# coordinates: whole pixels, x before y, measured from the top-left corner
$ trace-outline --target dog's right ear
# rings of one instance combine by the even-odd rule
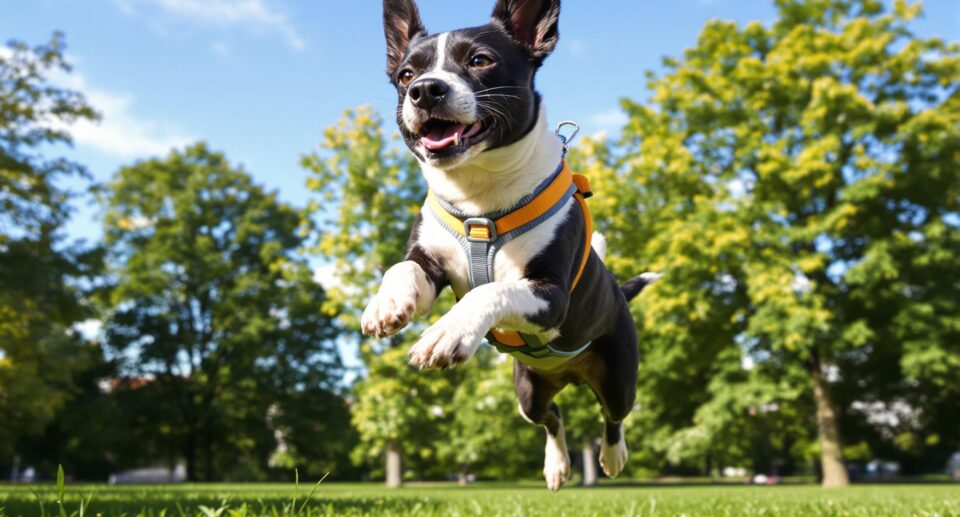
[[[426,31],[421,22],[417,6],[413,0],[384,0],[384,29],[387,45],[387,74],[392,77],[403,57],[411,40],[418,35],[426,35]]]

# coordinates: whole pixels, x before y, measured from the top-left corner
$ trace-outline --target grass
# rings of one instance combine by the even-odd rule
[[[259,515],[348,516],[360,515],[471,516],[526,516],[530,515],[571,516],[700,516],[956,516],[960,517],[960,485],[936,484],[861,485],[841,490],[826,490],[810,485],[766,487],[736,486],[636,486],[609,484],[590,489],[569,487],[554,495],[539,483],[482,483],[464,488],[451,484],[416,484],[392,491],[377,484],[319,483],[313,495],[305,486],[266,484],[162,485],[140,486],[69,485],[60,493],[57,486],[0,486],[0,516],[142,516],[147,517],[174,516],[233,517]]]

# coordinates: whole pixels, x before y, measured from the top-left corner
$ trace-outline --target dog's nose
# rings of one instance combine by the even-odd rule
[[[408,88],[408,94],[414,106],[422,109],[427,110],[439,104],[444,98],[450,89],[448,84],[438,79],[430,78],[426,78],[415,82]]]

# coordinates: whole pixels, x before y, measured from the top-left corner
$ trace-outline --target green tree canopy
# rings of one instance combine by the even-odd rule
[[[126,377],[133,380],[132,388],[158,390],[177,415],[176,421],[156,423],[175,429],[170,435],[186,460],[190,479],[199,479],[200,464],[207,480],[230,476],[230,468],[246,468],[236,457],[247,458],[252,469],[263,469],[276,444],[268,422],[291,425],[299,405],[312,403],[307,395],[317,389],[335,390],[342,371],[331,322],[319,312],[326,295],[305,262],[296,256],[308,230],[298,211],[251,181],[249,174],[230,165],[225,157],[200,143],[161,159],[153,159],[122,168],[109,185],[104,226],[110,253],[110,274],[115,283],[109,299],[110,312],[106,328],[109,345],[125,361]],[[328,428],[312,437],[335,446],[340,430]]]
[[[777,428],[816,429],[825,485],[845,484],[841,419],[854,416],[852,401],[891,403],[901,396],[919,408],[925,401],[908,393],[918,384],[929,394],[955,390],[957,357],[960,287],[946,271],[960,271],[957,252],[960,199],[960,173],[955,166],[960,152],[960,51],[956,45],[914,36],[908,26],[920,9],[898,0],[890,11],[875,0],[778,0],[779,19],[771,25],[709,21],[695,46],[678,59],[665,59],[666,73],[650,79],[648,103],[623,101],[630,118],[619,146],[605,146],[586,161],[596,169],[596,192],[622,206],[601,208],[597,218],[607,224],[617,272],[634,273],[644,264],[667,275],[647,296],[640,317],[644,356],[640,391],[648,444],[679,459],[740,450],[747,456],[752,433],[730,433],[761,407],[778,407]]]
[[[66,176],[84,176],[83,168],[67,159],[48,157],[57,147],[71,143],[67,129],[70,123],[80,119],[93,119],[97,116],[80,94],[57,86],[50,81],[53,73],[70,71],[63,57],[64,45],[62,36],[56,33],[49,43],[33,47],[17,42],[10,43],[0,54],[0,422],[0,453],[8,453],[16,437],[40,431],[70,396],[73,374],[83,366],[94,351],[70,328],[90,315],[89,309],[81,302],[83,279],[95,273],[96,257],[64,243],[60,230],[69,213],[70,193],[63,188],[60,180]]]
[[[436,464],[436,443],[442,440],[441,422],[450,417],[449,404],[453,391],[451,381],[457,372],[421,372],[407,364],[405,343],[409,344],[411,330],[390,338],[385,348],[379,341],[365,341],[359,330],[360,316],[366,304],[379,287],[379,281],[390,266],[404,259],[409,232],[426,192],[426,187],[415,161],[384,136],[381,120],[369,106],[347,111],[337,125],[326,129],[320,151],[305,156],[301,164],[312,173],[306,185],[320,195],[320,202],[310,205],[324,228],[313,251],[333,261],[334,280],[326,308],[361,345],[361,354],[366,367],[366,376],[355,386],[356,402],[352,408],[352,420],[361,440],[353,456],[359,463],[386,455],[393,470],[387,473],[387,484],[397,485],[402,481],[401,454],[422,472],[425,464]]]

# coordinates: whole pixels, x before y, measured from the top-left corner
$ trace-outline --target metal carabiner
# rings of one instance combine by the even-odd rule
[[[563,157],[565,158],[569,146],[579,133],[581,128],[577,123],[571,120],[565,120],[558,124],[555,132],[561,141],[563,146]],[[563,135],[562,131],[565,126],[572,126],[574,129],[572,133],[568,136]]]

